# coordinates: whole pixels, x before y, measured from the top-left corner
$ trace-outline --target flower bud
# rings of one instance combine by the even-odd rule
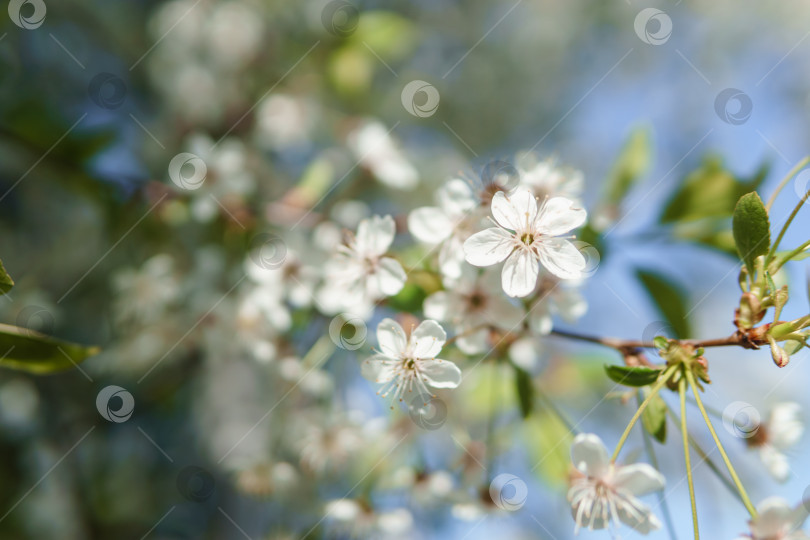
[[[773,337],[769,336],[769,341],[771,352],[774,362],[778,367],[783,368],[789,363],[790,357],[786,351],[777,344]]]

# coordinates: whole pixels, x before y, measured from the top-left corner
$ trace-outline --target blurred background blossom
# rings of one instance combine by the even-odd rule
[[[408,236],[408,213],[433,204],[445,181],[461,178],[476,190],[488,187],[492,162],[510,163],[538,192],[561,183],[582,199],[592,217],[591,241],[601,256],[597,273],[543,313],[561,327],[640,339],[663,318],[636,277],[636,269],[659,270],[680,286],[694,337],[728,335],[737,298],[736,265],[721,227],[725,197],[746,184],[768,193],[810,147],[809,7],[794,3],[677,2],[592,4],[588,2],[183,0],[126,2],[29,0],[0,21],[0,258],[17,283],[10,295],[0,297],[0,320],[104,348],[78,370],[45,377],[0,372],[0,535],[5,538],[491,538],[573,538],[573,521],[565,497],[571,435],[563,420],[544,402],[524,421],[515,397],[513,370],[506,364],[449,356],[463,368],[464,383],[452,393],[442,390],[427,414],[411,402],[392,409],[360,375],[361,361],[371,353],[377,321],[397,310],[420,309],[426,293],[440,289],[434,274],[419,271],[428,248]],[[601,366],[616,360],[614,352],[548,339],[508,343],[509,355],[572,422],[613,444],[633,409],[613,398]],[[338,320],[337,339],[330,330],[335,313],[318,303],[324,265],[347,232],[374,214],[393,216],[398,233],[391,247],[410,274],[407,285],[369,319]],[[804,351],[782,372],[765,356],[732,348],[711,352],[712,386],[705,399],[720,411],[741,398],[766,417],[780,401],[810,407]],[[790,471],[784,484],[773,480],[744,439],[731,437],[728,446],[755,500],[777,493],[794,502],[810,483],[807,440],[790,438]],[[747,515],[713,475],[697,474],[699,508],[706,538],[731,538],[745,532]],[[657,451],[678,536],[690,535],[681,449],[669,443]],[[99,390],[118,384],[134,396],[135,412],[125,423],[108,423],[92,405]],[[490,481],[501,473],[515,474],[528,490],[525,502],[506,510],[489,495]],[[645,147],[637,184],[610,191],[622,148]],[[785,217],[808,186],[787,187],[773,214]],[[682,203],[691,180],[721,209]],[[806,239],[806,213],[784,239],[791,246]],[[170,172],[172,159],[183,152],[201,159],[204,170],[188,162]],[[569,168],[564,179],[544,174],[545,158]],[[637,22],[643,8],[662,9],[665,19]],[[802,271],[778,277],[804,291]],[[627,445],[643,462],[643,440],[635,435]],[[798,294],[786,317],[808,312]]]

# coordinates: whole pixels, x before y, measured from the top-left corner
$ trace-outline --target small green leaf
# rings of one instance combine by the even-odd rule
[[[609,378],[615,382],[628,386],[639,387],[650,385],[655,382],[661,373],[661,369],[655,369],[642,366],[633,367],[618,365],[605,365],[605,370]]]
[[[5,269],[2,263],[2,260],[0,260],[0,295],[7,293],[13,287],[14,283],[12,279],[8,274]]]
[[[649,169],[651,158],[651,145],[649,129],[644,128],[637,128],[630,135],[623,147],[620,154],[607,178],[605,191],[607,202],[614,205],[619,205],[629,191]]]
[[[741,197],[734,210],[732,227],[735,243],[740,256],[748,268],[750,274],[753,275],[755,270],[754,261],[758,256],[767,254],[770,248],[770,226],[767,211],[759,195],[754,191]]]
[[[658,394],[649,402],[642,414],[641,418],[644,429],[654,437],[658,441],[663,444],[666,439],[666,427],[667,407],[665,401]]]
[[[656,336],[653,340],[655,347],[661,352],[665,352],[669,347],[669,339],[664,336]]]
[[[5,367],[37,374],[43,374],[70,369],[89,357],[98,353],[100,349],[96,347],[88,347],[55,339],[31,330],[10,325],[0,324],[0,367]]]
[[[653,301],[659,312],[671,327],[677,338],[688,338],[690,333],[690,327],[684,302],[685,292],[663,275],[648,270],[638,269],[636,273],[639,279]]]
[[[530,374],[521,368],[515,367],[515,381],[519,405],[521,414],[524,419],[530,416],[534,407],[534,389],[532,379]]]

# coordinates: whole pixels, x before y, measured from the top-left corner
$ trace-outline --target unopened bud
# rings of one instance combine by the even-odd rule
[[[769,341],[772,357],[776,365],[781,368],[785,367],[789,363],[790,357],[786,351],[778,345],[774,339],[769,336]]]

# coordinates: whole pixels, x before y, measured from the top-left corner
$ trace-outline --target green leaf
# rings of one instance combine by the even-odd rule
[[[0,260],[0,295],[7,293],[13,287],[14,283],[12,279],[8,274],[5,269],[3,265],[2,260]]]
[[[768,168],[763,166],[749,179],[739,179],[724,167],[721,159],[708,157],[698,169],[690,173],[668,202],[660,218],[661,223],[669,223],[684,222],[712,218],[727,218],[731,216],[736,202],[743,195],[759,186],[767,175]]]
[[[636,128],[630,135],[623,147],[620,154],[607,178],[605,191],[607,203],[618,205],[630,190],[649,169],[651,158],[651,145],[649,129],[644,128]]]
[[[732,227],[735,243],[740,256],[748,268],[750,276],[754,274],[755,270],[754,261],[758,256],[767,254],[770,248],[770,226],[767,212],[761,199],[755,191],[741,197],[734,210]]]
[[[657,309],[671,327],[677,338],[687,338],[691,332],[684,301],[685,292],[667,278],[658,273],[642,269],[638,269],[635,273],[653,301]]]
[[[519,406],[521,411],[521,414],[524,419],[530,416],[534,407],[534,391],[533,382],[530,374],[521,368],[515,367],[515,382]]]
[[[661,373],[661,370],[642,366],[633,367],[620,365],[608,365],[603,366],[609,378],[615,382],[628,386],[637,387],[641,387],[649,385],[655,382]]]
[[[397,311],[408,312],[415,312],[421,310],[424,300],[427,296],[424,290],[418,285],[412,282],[407,282],[403,288],[394,296],[388,299],[389,306]]]
[[[0,324],[0,367],[5,367],[37,374],[45,374],[72,368],[89,357],[98,353],[100,349],[96,347],[88,347],[55,339],[31,330],[10,325]]]
[[[641,418],[644,429],[654,437],[658,441],[663,444],[666,439],[666,427],[667,407],[665,402],[660,395],[656,395],[648,404],[642,414]]]

